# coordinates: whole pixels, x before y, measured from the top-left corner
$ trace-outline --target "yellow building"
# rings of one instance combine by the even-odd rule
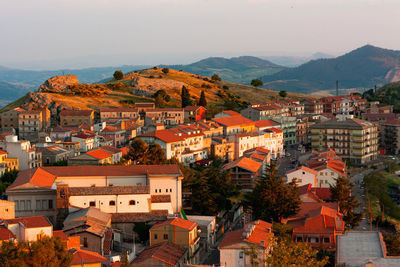
[[[168,241],[175,244],[179,245],[184,248],[187,248],[188,250],[189,257],[193,257],[196,253],[199,247],[199,243],[200,237],[198,236],[198,232],[197,228],[198,224],[184,219],[178,218],[174,218],[155,224],[150,230],[150,246],[163,242]]]
[[[5,151],[0,150],[0,176],[7,172],[14,170],[18,170],[19,166],[19,163],[18,158],[9,158],[7,157],[8,153]]]
[[[8,201],[4,200],[0,200],[0,219],[2,220],[11,219],[15,218],[15,202]]]

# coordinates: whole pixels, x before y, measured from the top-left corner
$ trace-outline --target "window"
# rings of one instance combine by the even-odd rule
[[[19,210],[19,202],[17,199],[15,202],[15,209],[18,210]]]
[[[88,241],[87,237],[84,237],[84,239],[83,243],[84,247],[88,247]]]
[[[20,210],[25,210],[25,201],[23,200],[20,201],[20,207],[19,205]]]
[[[155,193],[159,192],[157,191],[159,190],[155,189]]]
[[[302,236],[297,236],[296,238],[296,242],[302,242],[303,240],[302,241]]]
[[[154,234],[154,239],[158,239],[158,235],[156,234]]]
[[[172,188],[170,188],[170,192],[172,192]]]
[[[330,238],[328,237],[324,237],[323,242],[326,243],[330,243]]]
[[[42,200],[36,200],[36,210],[41,210],[42,209],[41,206],[42,208],[41,201]]]
[[[168,189],[166,189],[166,193],[168,193]]]
[[[31,210],[31,201],[30,200],[26,200],[26,208],[27,210]]]
[[[91,201],[90,203],[89,201],[89,206],[95,207],[96,206],[95,201]]]
[[[48,202],[48,207],[49,209],[53,209],[53,202],[54,201],[50,200]]]
[[[115,201],[111,200],[110,202],[109,200],[109,205],[111,206],[115,206]]]
[[[244,255],[244,253],[245,252],[241,251],[239,253],[239,259],[243,259]]]
[[[135,203],[136,205],[135,200],[130,200],[129,203],[129,205],[135,205]]]
[[[43,210],[47,210],[48,208],[48,200],[42,200],[42,208]]]
[[[168,234],[164,234],[164,240],[168,240]]]

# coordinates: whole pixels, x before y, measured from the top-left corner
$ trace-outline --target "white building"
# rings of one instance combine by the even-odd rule
[[[7,229],[11,231],[18,241],[23,241],[30,242],[37,241],[41,236],[46,235],[52,238],[53,234],[53,227],[51,223],[43,216],[34,216],[30,217],[23,217],[12,219],[4,220],[4,224]]]
[[[5,141],[0,143],[0,149],[7,151],[10,158],[18,158],[19,162],[19,170],[25,170],[42,166],[42,154],[34,148],[31,145],[30,141],[24,140],[18,140],[18,137],[14,135],[10,135],[5,137]]]
[[[287,182],[292,182],[295,178],[297,181],[297,185],[300,186],[306,185],[311,183],[313,187],[317,187],[318,183],[318,177],[317,179],[318,171],[309,168],[305,166],[301,166],[300,168],[291,170],[287,172],[286,173]]]

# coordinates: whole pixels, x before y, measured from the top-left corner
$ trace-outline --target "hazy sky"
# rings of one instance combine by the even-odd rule
[[[337,55],[351,50],[368,43],[387,48],[400,50],[399,22],[400,0],[0,0],[0,65],[14,66],[31,68],[35,64],[42,67],[62,67],[73,63],[82,67],[102,65],[180,63],[187,63],[206,56],[261,55],[300,55],[311,54],[319,51]]]

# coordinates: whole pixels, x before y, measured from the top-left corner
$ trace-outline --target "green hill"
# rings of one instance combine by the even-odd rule
[[[380,103],[394,106],[394,110],[397,114],[398,113],[400,112],[400,82],[393,82],[395,83],[390,83],[385,85],[374,92],[373,88],[367,91],[363,94],[363,97],[370,101],[380,101]]]

